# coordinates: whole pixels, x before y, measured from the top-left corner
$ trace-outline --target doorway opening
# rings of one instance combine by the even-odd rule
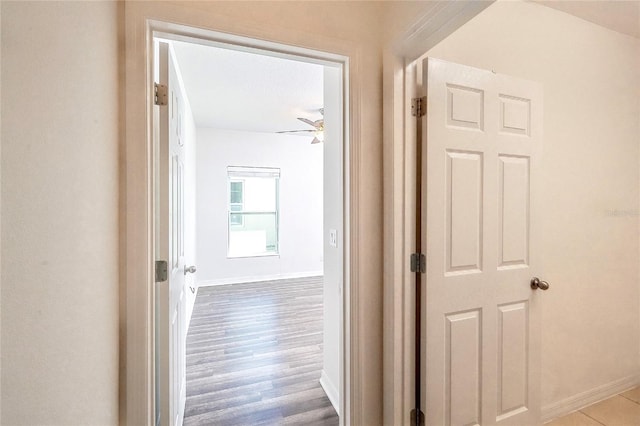
[[[349,262],[345,234],[347,213],[346,190],[345,86],[348,62],[324,58],[316,52],[308,56],[280,51],[158,33],[154,39],[155,80],[159,85],[159,106],[154,108],[155,130],[156,260],[167,260],[167,281],[158,283],[156,295],[156,400],[156,423],[164,425],[272,421],[342,423],[345,389],[344,311],[345,261]]]

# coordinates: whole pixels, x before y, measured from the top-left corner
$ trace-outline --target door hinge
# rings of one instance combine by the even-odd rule
[[[410,425],[413,426],[424,426],[425,424],[425,419],[424,414],[421,410],[417,409],[413,409],[410,413]]]
[[[159,83],[154,83],[154,101],[155,105],[158,105],[163,106],[167,105],[168,97],[168,89],[166,85],[158,84]]]
[[[421,97],[417,98],[412,98],[411,103],[411,110],[412,116],[417,117],[421,117],[425,115],[426,115],[427,102],[426,101],[426,96]]]
[[[410,258],[410,262],[411,272],[415,272],[426,273],[426,258],[424,254],[420,253],[413,253]]]
[[[155,281],[158,282],[162,282],[167,281],[168,277],[167,271],[168,271],[167,265],[167,261],[161,260],[157,260],[155,263]]]

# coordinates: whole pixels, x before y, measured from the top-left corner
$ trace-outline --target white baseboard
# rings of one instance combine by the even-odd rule
[[[568,414],[605,399],[636,386],[640,383],[640,375],[632,375],[597,387],[580,393],[557,402],[542,407],[542,421],[545,423],[554,419]]]
[[[286,279],[304,278],[311,277],[322,276],[324,271],[308,271],[310,272],[291,273],[255,276],[235,277],[218,279],[197,281],[197,287],[214,286],[232,284],[241,283],[245,283]]]
[[[339,417],[340,415],[340,411],[339,394],[336,387],[325,372],[326,371],[322,370],[321,376],[319,381],[326,394],[334,408]]]

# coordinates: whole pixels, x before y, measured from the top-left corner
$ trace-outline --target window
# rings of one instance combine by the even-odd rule
[[[240,180],[230,180],[229,194],[230,194],[229,206],[230,216],[230,225],[238,225],[242,226],[244,223],[242,214],[235,214],[231,212],[243,212],[243,203],[244,181]]]
[[[279,187],[280,169],[274,168],[228,166],[227,171],[229,185],[228,212],[228,257],[244,257],[274,255],[278,254]]]

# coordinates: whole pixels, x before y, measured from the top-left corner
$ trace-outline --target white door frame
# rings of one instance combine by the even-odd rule
[[[158,36],[165,38],[196,40],[211,44],[230,44],[248,49],[268,50],[280,56],[292,55],[305,57],[319,63],[340,63],[343,68],[343,173],[344,177],[343,208],[344,249],[343,254],[343,318],[340,338],[343,356],[341,363],[341,425],[358,424],[358,410],[362,396],[359,341],[360,327],[357,319],[359,300],[357,288],[359,269],[358,245],[350,243],[357,240],[359,206],[358,191],[360,163],[359,148],[361,143],[359,118],[360,94],[355,71],[360,61],[356,47],[347,43],[318,39],[318,46],[301,47],[261,40],[260,35],[247,30],[243,35],[218,32],[207,23],[183,11],[182,22],[188,21],[189,26],[168,22],[177,20],[176,13],[151,17],[145,13],[144,5],[133,4],[134,13],[125,14],[125,35],[126,47],[125,70],[126,78],[124,102],[126,108],[123,183],[124,188],[122,225],[123,249],[121,257],[126,293],[121,298],[121,315],[127,329],[121,339],[121,348],[120,407],[120,424],[153,426],[155,413],[154,332],[154,304],[155,296],[154,269],[154,171],[153,160],[156,149],[153,142],[153,37]]]
[[[348,84],[349,58],[345,56],[316,51],[304,48],[292,48],[285,45],[265,42],[260,40],[208,31],[206,38],[186,34],[193,29],[158,21],[152,21],[150,27],[152,40],[159,39],[163,41],[178,41],[209,46],[214,46],[219,48],[300,61],[326,66],[334,67],[339,66],[341,73],[340,97],[343,111],[348,107]],[[340,377],[338,385],[341,390],[338,395],[332,394],[330,399],[334,402],[334,398],[339,398],[338,413],[344,413],[344,398],[339,397],[346,394],[344,376],[343,372],[349,364],[348,360],[344,358],[344,341],[345,329],[351,321],[344,316],[345,295],[348,291],[341,291],[349,288],[349,278],[345,273],[345,266],[349,261],[349,237],[339,247],[341,258],[339,267],[342,276],[341,281],[338,285],[341,295],[339,353],[343,355],[340,359]],[[339,143],[339,148],[343,154],[340,159],[341,169],[342,193],[346,199],[350,191],[345,182],[344,176],[349,174],[349,166],[345,161],[345,153],[349,148],[349,136],[342,132]],[[343,199],[341,200],[342,212],[342,222],[338,226],[339,235],[348,227],[349,213]],[[342,113],[341,118],[341,128],[346,128],[345,124],[348,120],[348,113]],[[152,155],[156,154],[159,148],[157,140],[152,145]],[[340,424],[344,426],[344,416],[340,416]],[[155,63],[155,57],[150,57],[151,64]],[[157,176],[154,169],[153,177]],[[154,181],[154,187],[159,184]],[[156,187],[156,191],[163,191]],[[321,377],[320,384],[324,383]]]
[[[391,42],[384,53],[383,87],[384,173],[384,291],[383,302],[385,329],[383,340],[383,363],[384,415],[383,424],[410,425],[409,413],[414,407],[414,335],[415,273],[410,272],[409,257],[415,250],[416,216],[416,124],[410,108],[411,98],[419,96],[415,71],[415,61],[425,53],[491,4],[492,0],[484,2],[472,2],[454,1],[442,2],[429,10],[426,14],[417,18],[415,24],[399,37]]]

